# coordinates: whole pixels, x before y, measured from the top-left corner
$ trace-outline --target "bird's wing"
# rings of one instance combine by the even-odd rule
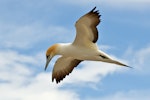
[[[75,67],[82,61],[80,60],[74,59],[71,57],[60,57],[56,62],[53,69],[52,77],[52,81],[54,81],[55,78],[57,84],[58,83],[62,80],[63,80],[63,77],[64,79],[67,74],[68,76],[70,72],[71,73],[74,68]]]
[[[88,43],[92,43],[92,44],[97,42],[98,38],[98,31],[96,27],[100,22],[100,16],[98,10],[97,11],[93,11],[97,8],[96,7],[94,8],[89,12],[80,18],[79,19],[76,23],[75,25],[76,27],[76,37],[73,43],[75,45],[83,45],[81,46],[88,44]]]

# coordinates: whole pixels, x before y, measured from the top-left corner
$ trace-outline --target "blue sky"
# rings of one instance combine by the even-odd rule
[[[0,100],[29,100],[33,99],[40,100],[60,100],[148,100],[150,97],[150,78],[149,80],[150,74],[150,38],[150,0],[126,0],[122,1],[118,0],[93,0],[95,1],[87,0],[42,0],[0,0],[0,71]],[[75,36],[75,29],[74,24],[77,19],[89,11],[96,6],[100,12],[102,21],[98,27],[99,33],[99,39],[97,43],[100,49],[111,55],[113,57],[133,67],[133,69],[124,68],[116,65],[99,62],[86,61],[82,63],[68,76],[59,84],[53,83],[51,81],[51,72],[57,57],[52,60],[47,71],[44,71],[45,61],[45,52],[50,45],[61,42],[65,43],[73,41]]]

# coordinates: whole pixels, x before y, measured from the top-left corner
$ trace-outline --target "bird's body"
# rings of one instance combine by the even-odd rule
[[[86,47],[78,46],[68,43],[64,44],[59,43],[61,44],[57,44],[58,48],[59,48],[58,53],[60,55],[64,55],[62,56],[69,57],[70,56],[76,59],[83,60],[92,60],[90,58],[95,55],[98,55],[99,52],[98,49],[90,47],[91,48]]]
[[[85,60],[98,61],[106,62],[128,67],[128,66],[120,62],[113,59],[108,55],[102,51],[98,49],[96,42],[97,42],[98,38],[98,31],[96,27],[100,22],[100,18],[99,20],[100,15],[99,15],[98,11],[93,11],[97,8],[96,7],[93,9],[88,13],[83,16],[77,21],[75,25],[77,34],[75,39],[73,43],[61,43],[55,44],[48,49],[46,53],[47,60],[45,68],[45,71],[51,59],[56,55],[61,55],[61,56],[56,62],[54,66],[52,77],[52,81],[55,79],[57,83],[64,79],[65,77],[65,76],[72,72],[73,68],[75,67],[81,62]]]
[[[58,55],[62,55],[66,57],[73,57],[74,59],[85,60],[92,60],[91,56],[92,57],[100,54],[99,50],[97,48],[87,47],[77,46],[70,43],[60,43],[58,44],[54,44],[57,45],[57,53]],[[95,47],[97,47],[96,45]]]

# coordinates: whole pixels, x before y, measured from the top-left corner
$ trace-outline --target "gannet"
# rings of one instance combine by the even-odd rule
[[[95,6],[92,10],[78,19],[75,24],[76,30],[76,36],[74,41],[72,42],[74,43],[65,43],[67,44],[62,43],[58,43],[51,46],[46,52],[46,56],[47,62],[46,60],[45,70],[47,69],[48,65],[52,58],[56,55],[61,55],[60,59],[59,57],[55,64],[52,73],[52,82],[53,82],[55,78],[56,82],[57,83],[58,83],[66,77],[66,75],[69,75],[76,66],[83,61],[88,60],[94,61],[98,61],[110,63],[128,67],[127,65],[120,62],[111,58],[109,55],[98,49],[98,47],[96,43],[98,39],[98,34],[97,25],[101,22],[100,15],[98,10],[95,11],[96,7]]]

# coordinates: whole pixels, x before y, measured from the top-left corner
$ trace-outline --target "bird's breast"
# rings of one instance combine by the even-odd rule
[[[90,48],[79,46],[70,45],[66,45],[62,47],[60,53],[62,56],[66,56],[75,58],[76,59],[84,60],[85,59],[89,59],[89,57],[96,55],[97,55],[97,50],[92,49]]]

